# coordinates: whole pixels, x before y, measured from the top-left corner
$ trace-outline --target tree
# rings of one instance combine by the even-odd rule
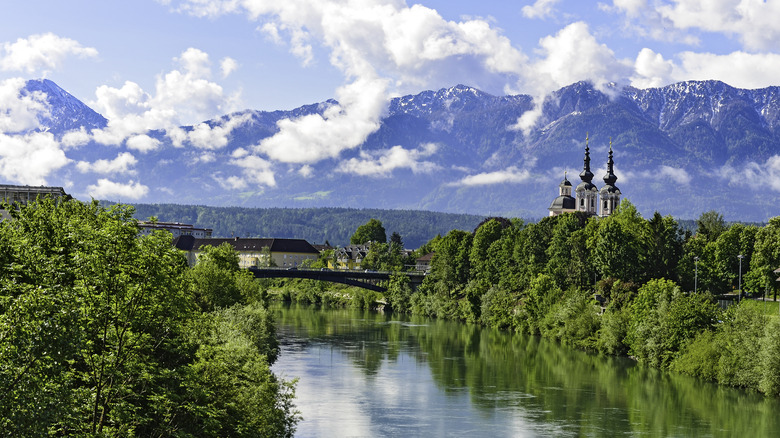
[[[381,221],[372,218],[365,224],[358,227],[350,239],[350,244],[357,245],[364,244],[370,242],[374,242],[385,243],[387,240],[386,233]]]
[[[703,213],[696,221],[697,229],[696,234],[701,236],[708,241],[715,241],[721,233],[727,229],[725,222],[722,215],[713,210]]]
[[[684,233],[675,220],[670,216],[663,217],[657,211],[648,222],[646,240],[648,245],[646,269],[648,270],[648,277],[652,279],[664,278],[678,282],[679,275],[677,270],[680,260],[683,255]]]
[[[270,412],[256,408],[282,406],[282,413],[260,427],[269,435],[291,435],[297,418],[290,406],[290,383],[276,380],[267,367],[276,354],[268,327],[269,319],[263,324],[261,311],[247,310],[253,315],[234,319],[226,326],[246,334],[250,348],[241,349],[242,355],[227,354],[218,357],[221,380],[242,382],[243,393],[219,395],[199,379],[208,377],[198,365],[207,359],[204,348],[213,344],[210,337],[193,335],[212,317],[199,311],[186,278],[188,268],[184,256],[172,246],[170,233],[160,232],[139,238],[131,207],[118,205],[106,210],[95,202],[85,204],[75,200],[64,201],[47,199],[12,209],[14,220],[0,223],[0,371],[0,430],[11,436],[43,436],[51,433],[69,436],[135,435],[140,436],[241,436],[246,424],[259,424],[256,418]],[[205,426],[213,412],[208,403],[235,407],[235,421],[210,435]],[[211,257],[212,266],[230,266],[230,258]],[[224,352],[234,351],[241,343],[226,342]],[[225,333],[225,324],[220,323],[219,333]]]

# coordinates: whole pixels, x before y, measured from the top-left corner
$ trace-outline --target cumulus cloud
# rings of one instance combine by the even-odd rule
[[[775,155],[767,159],[764,163],[749,162],[744,164],[741,168],[727,165],[720,169],[720,173],[724,178],[728,180],[730,185],[738,187],[743,187],[755,190],[760,189],[765,185],[757,186],[749,182],[754,181],[762,181],[772,190],[776,192],[780,192],[780,155]]]
[[[512,166],[506,169],[492,172],[486,172],[467,176],[456,182],[450,183],[451,186],[480,186],[510,183],[520,183],[526,181],[531,178],[531,172],[525,169],[520,169],[514,166]]]
[[[0,57],[0,70],[7,71],[18,71],[30,74],[38,73],[59,68],[67,57],[72,55],[80,57],[95,57],[99,54],[96,49],[83,46],[75,40],[58,36],[52,33],[30,35],[28,38],[20,38],[12,43],[4,42]]]
[[[22,184],[31,185],[45,185],[47,175],[63,167],[70,161],[62,150],[52,134],[47,132],[36,132],[23,135],[10,135],[0,134],[0,177]]]
[[[643,48],[638,55],[635,62],[635,72],[631,80],[631,85],[638,88],[648,88],[664,86],[670,82],[675,68],[674,64],[670,61],[664,59],[662,55],[648,48]]]
[[[171,128],[165,134],[172,140],[172,144],[176,147],[181,147],[187,142],[196,148],[201,149],[215,150],[225,147],[228,143],[230,134],[233,130],[242,125],[251,119],[251,114],[244,114],[230,116],[213,125],[204,122],[196,125],[189,131],[179,128]]]
[[[37,128],[39,124],[38,118],[42,116],[48,116],[50,113],[50,108],[45,94],[41,92],[35,92],[29,93],[24,90],[26,82],[23,78],[14,78],[4,80],[0,82],[0,132],[5,133],[9,133],[20,132]]]
[[[777,19],[780,15],[780,2],[774,1],[730,0],[709,1],[697,0],[675,0],[671,2],[662,2],[657,8],[661,15],[680,29],[698,29],[710,32],[717,32],[729,35],[736,35],[745,48],[752,51],[758,51],[775,49],[777,42],[780,38],[780,29],[777,25]]]
[[[233,159],[229,162],[243,169],[244,181],[256,184],[270,187],[274,187],[276,184],[275,178],[271,162],[255,155],[247,155]],[[231,181],[237,181],[237,178]]]
[[[521,9],[523,16],[533,19],[536,18],[544,18],[552,15],[555,4],[559,3],[560,0],[537,0],[534,4],[525,6]]]
[[[337,169],[338,172],[355,174],[365,176],[389,176],[395,169],[406,168],[410,169],[415,173],[428,173],[438,168],[436,164],[429,161],[421,161],[422,158],[428,157],[434,154],[438,148],[436,144],[428,143],[417,149],[407,150],[400,146],[395,146],[387,150],[369,153],[364,151],[360,152],[360,159],[354,158],[344,161]]]
[[[63,134],[60,140],[62,146],[66,149],[72,148],[76,148],[87,144],[91,140],[91,136],[86,130],[83,126],[76,130],[72,130],[67,132]]]
[[[692,179],[692,178],[685,169],[681,168],[676,168],[664,165],[661,165],[659,169],[658,175],[661,177],[665,177],[671,180],[680,185],[689,185]]]
[[[143,134],[141,135],[135,135],[126,140],[126,144],[127,148],[145,153],[155,150],[159,148],[161,144],[159,140],[152,138],[147,135]]]
[[[211,81],[211,66],[208,54],[195,48],[189,48],[174,60],[180,67],[159,76],[156,81],[154,93],[145,92],[136,82],[127,81],[119,88],[102,85],[96,91],[96,100],[89,105],[109,120],[107,128],[93,132],[94,140],[104,144],[119,144],[128,137],[155,129],[175,129],[180,126],[199,122],[236,110],[240,101],[239,94],[227,94],[220,85]]]
[[[581,80],[590,80],[596,88],[606,92],[611,92],[607,87],[610,83],[620,83],[632,73],[630,61],[617,59],[613,51],[603,44],[599,43],[591,33],[587,24],[583,22],[575,22],[565,27],[555,35],[540,39],[540,59],[534,62],[525,74],[525,83],[534,98],[535,108],[523,114],[510,129],[518,129],[527,134],[530,129],[534,127],[541,115],[541,104],[545,96],[552,91]]]
[[[124,152],[117,155],[117,157],[112,160],[101,159],[92,163],[84,161],[81,161],[76,164],[77,169],[83,173],[91,172],[103,174],[133,174],[136,172],[131,168],[137,163],[137,159],[131,154],[127,152]]]
[[[235,59],[228,57],[224,57],[220,62],[220,67],[222,78],[226,78],[234,71],[239,67],[238,63]]]
[[[105,178],[100,178],[96,184],[87,186],[88,195],[95,199],[132,199],[137,200],[147,195],[149,191],[148,187],[138,182],[131,180],[127,183],[123,183],[115,182]]]
[[[223,189],[238,190],[244,189],[248,187],[247,181],[243,178],[236,176],[232,176],[224,178],[219,175],[215,175],[212,177]]]
[[[659,87],[674,82],[689,80],[720,80],[738,88],[754,89],[775,86],[777,82],[775,73],[780,69],[780,54],[769,53],[755,54],[738,51],[723,55],[687,51],[679,53],[674,60],[667,60],[660,54],[646,48],[639,53],[635,63],[635,72],[631,79],[631,85],[640,88]]]
[[[485,20],[473,19],[457,22],[444,20],[435,10],[419,5],[407,6],[401,2],[374,0],[345,4],[334,0],[312,2],[304,0],[276,1],[196,1],[182,1],[177,9],[198,16],[216,17],[221,14],[243,12],[252,20],[261,21],[260,29],[276,42],[288,45],[291,52],[307,64],[312,62],[314,44],[319,44],[330,51],[329,62],[343,73],[346,82],[335,93],[339,104],[330,108],[322,115],[311,115],[279,122],[280,133],[258,145],[255,151],[277,161],[306,164],[338,156],[343,150],[356,147],[377,129],[390,95],[471,78],[477,87],[484,78],[487,84],[498,76],[505,82],[507,77],[516,77],[526,61],[525,56]]]

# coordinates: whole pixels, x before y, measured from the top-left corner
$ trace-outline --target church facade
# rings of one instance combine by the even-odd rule
[[[605,184],[600,190],[592,182],[594,175],[590,169],[589,139],[586,135],[586,144],[583,171],[579,174],[581,181],[574,190],[574,196],[572,196],[572,185],[565,174],[564,179],[559,185],[559,196],[553,200],[548,210],[550,216],[573,212],[583,212],[591,215],[605,217],[611,215],[617,208],[620,202],[621,192],[615,184],[618,178],[614,173],[614,165],[611,139],[607,167],[607,172],[603,178]]]

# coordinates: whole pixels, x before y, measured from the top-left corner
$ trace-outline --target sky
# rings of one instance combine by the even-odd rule
[[[780,58],[780,0],[609,0],[591,2],[579,0],[433,0],[420,2],[397,0],[110,0],[27,0],[4,2],[0,16],[0,179],[22,183],[45,183],[49,173],[70,163],[66,150],[92,140],[108,145],[124,144],[133,153],[143,153],[160,146],[144,133],[150,129],[165,129],[174,144],[206,149],[219,147],[240,118],[213,129],[199,122],[244,109],[285,110],[334,98],[340,103],[324,115],[281,122],[279,134],[236,153],[234,164],[258,175],[253,182],[238,178],[221,182],[227,185],[274,184],[272,169],[275,163],[298,165],[303,173],[311,164],[356,147],[376,129],[390,97],[465,84],[493,94],[529,94],[539,103],[550,92],[584,79],[601,88],[610,83],[647,88],[688,80],[720,80],[738,88],[762,88],[779,84]],[[24,80],[47,77],[109,119],[109,126],[97,133],[76,132],[66,138],[20,135],[46,107],[39,99],[17,95]],[[84,172],[132,165],[132,157],[119,154],[113,162],[80,164]],[[127,182],[93,186],[92,195],[124,190],[137,194]],[[531,110],[517,121],[516,129],[532,129],[539,112]],[[23,170],[33,155],[48,158],[39,172]],[[197,124],[201,129],[189,134],[177,127]],[[19,145],[25,145],[29,153],[18,153]]]

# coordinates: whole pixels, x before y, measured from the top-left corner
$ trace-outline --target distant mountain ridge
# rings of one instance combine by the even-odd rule
[[[780,154],[780,87],[744,91],[717,81],[688,81],[654,89],[614,88],[601,91],[584,81],[559,89],[546,98],[536,125],[526,133],[516,127],[518,118],[535,107],[530,95],[496,96],[462,85],[392,99],[378,129],[358,148],[344,151],[337,159],[328,159],[310,165],[310,175],[302,175],[281,162],[274,165],[277,186],[232,190],[221,187],[218,180],[239,173],[230,156],[238,148],[247,149],[278,132],[277,121],[322,112],[335,101],[308,105],[289,111],[260,111],[248,110],[206,122],[213,127],[243,114],[247,120],[231,132],[227,146],[209,152],[209,160],[200,159],[204,150],[174,147],[162,131],[147,133],[161,142],[160,149],[142,154],[131,150],[138,161],[132,179],[150,187],[150,193],[138,202],[260,207],[331,207],[417,209],[447,212],[526,217],[544,217],[565,171],[576,185],[588,133],[595,180],[599,184],[610,140],[615,152],[617,183],[624,195],[646,216],[656,211],[682,218],[696,218],[701,212],[716,209],[728,220],[763,221],[777,214],[780,169],[772,159]],[[366,176],[344,171],[342,163],[363,153],[379,153],[395,146],[410,150],[429,143],[437,145],[436,152],[425,158],[431,164],[429,172],[415,172],[408,168],[395,169],[390,176]],[[52,118],[41,121],[41,129],[61,133],[83,126],[88,130],[106,126],[107,121],[51,81],[28,81],[28,90],[45,90],[52,108]],[[69,152],[71,160],[110,159],[127,146],[105,147],[91,144]],[[53,184],[69,181],[78,192],[97,177],[65,169],[50,178]],[[485,175],[497,178],[510,174],[514,178],[502,183],[476,185],[466,176]]]

